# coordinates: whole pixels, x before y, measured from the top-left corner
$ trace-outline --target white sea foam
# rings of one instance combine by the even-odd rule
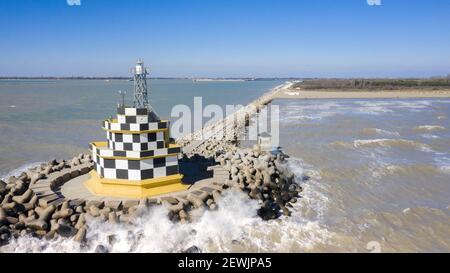
[[[358,112],[364,114],[373,114],[377,115],[379,114],[393,112],[393,110],[386,108],[388,107],[376,106],[363,106],[365,107],[360,107],[356,108],[356,112]]]
[[[429,145],[422,143],[414,141],[403,139],[388,139],[384,138],[382,139],[366,139],[362,140],[358,139],[353,142],[354,147],[357,148],[369,146],[379,146],[383,147],[390,148],[397,146],[408,146],[424,152],[433,152],[433,151]]]
[[[308,105],[289,105],[283,108],[283,115],[281,121],[288,122],[294,120],[319,120],[327,117],[331,117],[341,112],[340,110],[343,105],[331,102],[327,102],[329,103],[324,103]]]
[[[420,112],[432,105],[433,101],[426,101],[422,100],[418,101],[406,101],[395,100],[391,101],[356,101],[355,103],[363,106],[357,110],[362,113],[375,114],[386,113],[391,112],[395,112],[395,110],[400,109],[408,110],[414,112]]]
[[[423,138],[432,139],[438,139],[441,137],[431,134],[423,134],[421,135]]]
[[[441,172],[445,173],[450,174],[450,157],[447,155],[443,155],[445,156],[439,156],[435,158],[434,157],[435,164],[436,162],[437,167]]]
[[[395,131],[391,131],[377,128],[364,128],[363,131],[363,133],[370,134],[376,134],[388,136],[394,136],[399,137],[400,135],[401,134]]]
[[[414,127],[415,130],[426,131],[430,131],[445,130],[445,127],[438,125],[420,125],[422,126],[418,126]]]
[[[23,172],[30,168],[37,166],[43,163],[44,162],[33,162],[35,163],[30,163],[23,165],[18,168],[13,170],[0,176],[2,180],[7,180],[9,177],[14,176],[18,176]]]
[[[350,104],[343,102],[331,101],[333,102],[322,102],[314,104],[289,104],[284,107],[283,112],[285,119],[281,121],[289,122],[293,120],[319,120],[341,114],[350,114],[354,113],[358,114],[379,115],[386,113],[392,113],[398,110],[421,111],[429,107],[433,103],[428,101],[355,101]]]
[[[315,170],[312,166],[304,163],[300,158],[293,158],[288,159],[288,167],[295,175],[297,183],[303,186],[304,191],[302,193],[301,205],[302,209],[311,210],[314,212],[315,217],[308,219],[311,220],[323,220],[323,216],[328,209],[328,205],[330,201],[328,197],[325,195],[326,189],[324,184],[320,183],[321,176],[319,171]],[[305,182],[302,181],[302,177],[306,176],[310,178]]]
[[[370,139],[362,140],[358,139],[353,142],[355,148],[360,148],[358,147],[374,144],[378,144],[382,146],[389,147],[386,143],[389,141],[392,141],[392,139]]]

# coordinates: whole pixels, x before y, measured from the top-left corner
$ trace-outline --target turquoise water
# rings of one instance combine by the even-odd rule
[[[115,114],[116,105],[121,99],[117,90],[127,91],[126,101],[129,105],[132,100],[133,82],[124,80],[0,80],[0,177],[5,176],[12,171],[24,165],[48,160],[52,158],[69,158],[80,152],[86,152],[89,141],[105,139],[104,133],[101,129],[101,120]],[[223,106],[230,104],[246,104],[282,82],[280,81],[213,82],[193,82],[189,80],[170,79],[158,80],[148,80],[150,91],[149,97],[152,105],[161,117],[170,119],[170,113],[173,106],[178,104],[193,105],[195,95],[203,98],[203,105],[216,104]]]

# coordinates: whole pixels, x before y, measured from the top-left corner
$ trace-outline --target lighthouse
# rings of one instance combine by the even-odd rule
[[[133,198],[142,198],[184,190],[189,187],[181,182],[183,177],[179,172],[178,159],[181,152],[181,147],[171,142],[169,121],[160,119],[149,103],[147,81],[148,70],[140,59],[132,70],[134,79],[133,106],[126,106],[124,100],[118,105],[116,118],[107,119],[103,121],[103,129],[106,133],[106,141],[89,143],[95,167],[90,174],[90,179],[85,182],[85,186],[93,193],[97,195]]]

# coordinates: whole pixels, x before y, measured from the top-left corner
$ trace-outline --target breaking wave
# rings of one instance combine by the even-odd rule
[[[429,145],[414,141],[402,139],[388,139],[385,138],[381,139],[373,139],[359,140],[359,139],[354,141],[353,144],[355,148],[366,147],[375,146],[391,148],[394,147],[411,147],[418,150],[425,152],[433,152],[433,151]]]
[[[423,126],[418,126],[414,127],[414,130],[421,131],[432,131],[445,130],[445,127],[437,125],[421,125]]]
[[[438,139],[441,137],[431,134],[423,134],[421,135],[423,138],[430,139]]]
[[[0,179],[4,180],[6,181],[9,177],[14,176],[18,176],[23,172],[24,172],[28,169],[33,167],[38,166],[44,162],[33,162],[35,163],[30,163],[23,165],[20,167],[4,174],[0,174]]]
[[[435,163],[436,163],[439,170],[444,173],[450,174],[450,157],[448,156],[441,156],[443,157],[438,157],[434,159]]]
[[[400,133],[376,128],[364,128],[362,131],[363,134],[370,135],[382,135],[391,136],[395,136],[399,137],[400,135]]]

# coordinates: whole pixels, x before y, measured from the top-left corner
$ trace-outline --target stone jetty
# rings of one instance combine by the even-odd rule
[[[302,189],[294,180],[294,174],[288,170],[285,160],[288,156],[281,150],[273,151],[263,151],[259,145],[254,145],[253,149],[243,149],[239,147],[239,140],[248,124],[248,120],[267,104],[281,91],[289,88],[293,84],[289,82],[276,87],[256,100],[220,121],[209,125],[198,131],[180,138],[177,142],[184,146],[184,157],[198,158],[200,154],[206,161],[211,160],[221,165],[222,171],[227,173],[226,187],[235,187],[247,193],[250,198],[259,200],[261,204],[258,215],[265,220],[275,219],[281,215],[290,215],[290,208],[297,200]]]

